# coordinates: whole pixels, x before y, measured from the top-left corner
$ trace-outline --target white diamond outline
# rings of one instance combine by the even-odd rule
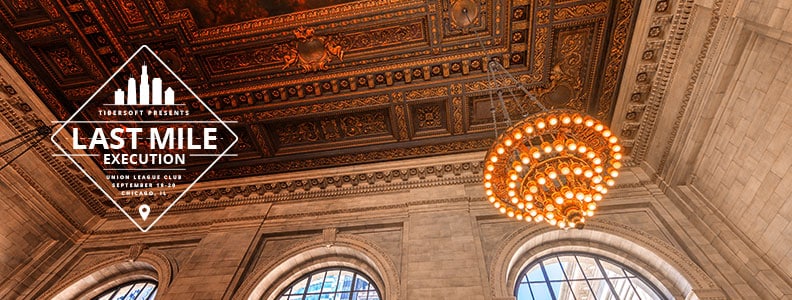
[[[73,115],[62,124],[52,135],[50,139],[67,158],[72,161],[89,180],[102,191],[102,192],[138,229],[145,233],[149,231],[197,182],[224,156],[232,149],[239,139],[237,135],[201,98],[197,96],[189,86],[185,84],[179,76],[157,55],[146,45],[142,45],[139,49],[134,52],[105,82],[102,86],[98,88],[84,104],[77,109]],[[101,185],[78,163],[74,159],[56,140],[57,135],[64,129],[66,125],[74,119],[97,95],[119,73],[144,49],[150,54],[176,78],[189,92],[194,98],[198,100],[215,119],[233,135],[234,140],[196,179],[151,223],[145,229],[121,207],[113,197],[109,195]]]

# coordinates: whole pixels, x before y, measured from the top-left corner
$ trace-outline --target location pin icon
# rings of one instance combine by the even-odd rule
[[[143,221],[145,221],[149,215],[151,210],[150,206],[143,204],[138,209]]]

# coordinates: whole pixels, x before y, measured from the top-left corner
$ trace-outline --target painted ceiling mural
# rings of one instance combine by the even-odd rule
[[[237,122],[231,126],[241,139],[231,152],[239,155],[222,159],[202,180],[206,181],[407,158],[488,149],[493,137],[486,67],[488,56],[499,60],[547,106],[584,111],[610,122],[638,5],[637,0],[383,0],[366,1],[326,0],[232,0],[210,1],[158,0],[0,0],[0,49],[58,118],[67,119],[140,45],[149,45],[222,119]],[[517,118],[519,107],[531,112],[539,110],[531,104],[508,101],[507,110]],[[187,102],[193,118],[208,114],[195,101]],[[202,166],[190,167],[185,182],[198,175]],[[111,83],[121,88],[123,80]]]
[[[353,0],[221,0],[217,1],[203,0],[196,1],[190,0],[166,0],[167,7],[171,10],[187,9],[191,12],[193,19],[200,27],[205,28],[236,23],[286,14],[314,9],[350,2]]]

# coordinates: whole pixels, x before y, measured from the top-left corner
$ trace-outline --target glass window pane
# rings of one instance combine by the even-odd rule
[[[633,299],[635,294],[630,283],[629,283],[628,279],[624,278],[622,279],[612,279],[610,280],[616,293],[620,298],[625,299]]]
[[[300,281],[293,285],[291,289],[291,294],[297,295],[301,295],[305,293],[305,291],[307,284],[308,280],[307,278]]]
[[[339,288],[338,291],[351,291],[352,286],[353,274],[352,272],[346,271],[342,271],[341,274],[341,283],[342,283]]]
[[[335,298],[335,294],[333,293],[326,293],[328,294],[322,293],[320,296],[320,300],[334,300]]]
[[[125,285],[127,286],[122,286],[118,291],[114,297],[114,299],[121,300],[125,299],[124,298],[124,297],[131,288],[131,285]]]
[[[660,300],[661,298],[655,294],[654,290],[647,284],[640,279],[636,278],[631,278],[630,280],[635,288],[637,293],[642,300],[649,300],[647,299],[656,300]]]
[[[148,300],[154,290],[156,289],[156,285],[154,285],[150,283],[148,283],[143,289],[140,294],[137,298],[137,300]]]
[[[599,280],[590,280],[589,283],[590,284],[596,299],[616,299],[612,293],[610,288],[608,284],[603,278]]]
[[[318,294],[310,294],[305,296],[305,300],[319,300],[319,296],[321,295]]]
[[[551,282],[551,286],[553,290],[553,293],[556,298],[556,299],[563,300],[569,300],[574,299],[574,297],[571,290],[566,282]]]
[[[531,282],[543,282],[547,279],[545,279],[544,274],[540,265],[536,263],[527,274],[528,280]]]
[[[544,266],[548,277],[550,281],[557,280],[564,280],[564,275],[560,265],[557,259],[554,257],[543,261]]]
[[[368,289],[369,285],[368,280],[367,282],[364,278],[358,277],[356,279],[355,286],[355,290],[358,291],[364,291]]]
[[[145,285],[145,283],[138,283],[131,285],[130,288],[123,299],[126,300],[133,300],[140,294],[141,290]],[[121,295],[116,295],[119,296],[123,296]]]
[[[571,280],[578,279],[583,279],[585,278],[581,269],[578,265],[577,261],[574,256],[562,256],[558,257],[567,279]]]
[[[569,282],[571,290],[573,291],[576,298],[580,300],[594,300],[594,294],[591,290],[586,280],[575,280]]]
[[[616,266],[613,264],[606,261],[599,260],[608,278],[624,278],[625,276],[621,268]]]
[[[544,283],[531,283],[531,289],[533,293],[534,299],[552,299],[549,288],[548,288],[547,284],[543,282]]]
[[[307,293],[311,293],[320,292],[322,287],[323,282],[325,273],[317,273],[319,274],[315,274],[311,277],[309,287],[308,285]]]
[[[583,272],[588,279],[595,279],[604,278],[598,266],[593,258],[584,256],[577,256],[577,259],[581,267]]]
[[[519,286],[516,295],[518,300],[519,299],[533,299],[531,295],[531,294],[528,282],[523,284],[519,284]]]
[[[333,271],[328,271],[326,276],[325,277],[324,285],[322,291],[323,292],[332,292],[336,291],[338,283],[338,281],[340,270],[337,270]]]

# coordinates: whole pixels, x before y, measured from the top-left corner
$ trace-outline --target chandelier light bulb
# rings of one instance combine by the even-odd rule
[[[601,122],[587,115],[566,110],[557,110],[532,115],[508,128],[499,136],[487,155],[486,171],[483,176],[488,199],[499,212],[513,219],[540,222],[544,221],[559,228],[581,228],[586,218],[592,217],[598,205],[594,202],[600,202],[608,190],[605,186],[613,186],[623,164],[619,139]]]
[[[594,125],[594,129],[599,132],[603,130],[604,129],[604,125],[603,125],[599,123],[598,123]]]
[[[553,148],[548,142],[545,142],[540,145],[545,153],[549,153],[552,152]]]

